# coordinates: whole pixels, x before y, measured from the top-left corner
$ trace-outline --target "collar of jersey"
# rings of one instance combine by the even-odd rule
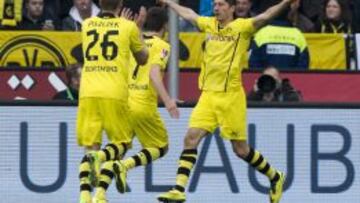
[[[99,13],[98,17],[103,18],[115,18],[115,15],[112,13],[106,12],[103,12]]]

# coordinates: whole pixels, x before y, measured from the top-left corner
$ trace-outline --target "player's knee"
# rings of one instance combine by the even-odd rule
[[[243,159],[246,158],[249,152],[249,145],[248,147],[247,143],[240,142],[238,143],[233,144],[233,150],[235,154],[239,157]]]
[[[188,129],[186,136],[185,135],[184,142],[185,148],[197,148],[197,147],[200,142],[202,138],[208,134],[208,132],[204,130],[195,128],[192,128]]]
[[[184,141],[185,147],[192,148],[198,147],[197,146],[197,145],[199,141],[199,139],[200,139],[198,135],[191,133],[189,133],[185,136]]]
[[[101,148],[101,144],[99,143],[95,143],[94,145],[93,143],[92,150],[100,150]]]

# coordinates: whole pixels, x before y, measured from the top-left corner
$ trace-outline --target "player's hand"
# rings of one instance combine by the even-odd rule
[[[156,3],[157,4],[163,6],[165,6],[169,0],[157,0]]]
[[[165,103],[165,106],[171,117],[172,118],[178,119],[180,117],[179,108],[178,110],[176,100],[172,99],[171,99]]]
[[[42,28],[42,30],[55,30],[55,27],[52,20],[46,20]]]
[[[131,9],[124,7],[121,12],[121,17],[125,17],[123,18],[130,20],[134,20],[133,11],[132,13]]]
[[[137,14],[134,16],[134,20],[138,27],[141,28],[142,28],[146,20],[147,11],[145,7],[143,6],[142,5],[139,11],[139,14]]]

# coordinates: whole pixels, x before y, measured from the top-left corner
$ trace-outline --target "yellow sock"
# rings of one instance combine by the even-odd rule
[[[87,159],[87,156],[84,156],[79,167],[79,171],[80,189],[81,193],[84,192],[88,192],[90,195],[90,193],[92,189],[90,184],[89,175],[90,171],[90,167],[89,163]]]
[[[164,156],[165,154],[165,150],[162,148],[146,148],[144,149],[135,155],[131,157],[124,160],[124,163],[128,170],[138,166],[144,166],[151,163],[151,162],[156,160]]]
[[[94,197],[99,200],[105,200],[106,198],[106,190],[102,189],[104,188],[98,187],[96,190]]]
[[[273,181],[279,178],[277,173],[276,172],[276,171],[267,161],[260,152],[253,150],[255,149],[250,148],[250,151],[248,155],[244,160],[247,162],[258,171],[268,177],[270,181]]]
[[[117,144],[109,143],[111,144],[106,145],[105,148],[98,152],[98,155],[101,163],[108,161],[119,159],[121,157],[125,154],[127,150],[127,146],[125,143]]]
[[[177,172],[175,189],[181,192],[185,192],[185,188],[188,182],[190,175],[191,171],[193,167],[196,162],[197,158],[197,150],[195,149],[189,149],[183,151],[180,157],[178,170]]]
[[[99,184],[97,188],[97,193],[101,188],[100,192],[102,191],[106,191],[111,183],[114,176],[113,171],[113,161],[108,161],[104,163],[100,172],[99,183]]]

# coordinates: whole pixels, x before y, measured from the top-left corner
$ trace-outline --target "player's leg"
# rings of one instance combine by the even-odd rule
[[[91,194],[92,188],[97,184],[93,182],[95,180],[94,179],[91,174],[90,162],[89,162],[87,154],[85,154],[83,157],[79,167],[79,172],[80,192],[80,203],[87,203],[91,202]],[[99,144],[94,144],[94,146],[90,147],[85,147],[86,153],[90,152],[93,151],[99,150],[100,146]]]
[[[91,202],[91,195],[92,187],[96,185],[95,177],[95,173],[92,173],[90,161],[87,153],[92,153],[100,148],[102,127],[101,120],[99,116],[94,109],[96,109],[96,102],[91,99],[81,99],[79,103],[79,107],[77,119],[77,140],[79,145],[85,148],[86,153],[82,159],[79,168],[80,190],[80,203],[87,203]]]
[[[114,161],[106,161],[102,166],[99,178],[99,183],[97,187],[96,186],[96,191],[92,203],[107,203],[106,196],[106,192],[108,188],[111,183],[114,176],[113,169],[113,165]]]
[[[244,160],[258,171],[268,177],[271,183],[271,187],[270,196],[272,200],[271,202],[277,202],[280,200],[282,192],[282,187],[284,180],[284,175],[272,167],[261,153],[249,147],[246,141],[247,140],[246,127],[246,99],[245,95],[242,90],[238,92],[230,93],[225,93],[225,95],[218,95],[218,100],[214,101],[218,104],[217,113],[218,117],[221,121],[221,135],[225,138],[231,140],[233,150],[237,156]]]
[[[159,148],[155,147],[153,147],[145,148],[133,156],[130,157],[124,160],[115,161],[113,167],[113,169],[115,174],[116,186],[117,190],[121,193],[125,193],[127,188],[126,187],[126,180],[128,171],[136,167],[141,166],[145,166],[162,157],[166,154],[168,150],[167,146]]]
[[[97,172],[102,162],[117,160],[123,157],[130,145],[131,141],[130,132],[130,128],[128,122],[128,112],[127,105],[125,105],[120,101],[112,99],[100,99],[99,102],[99,110],[102,116],[104,129],[107,135],[109,143],[106,147],[99,151],[89,154],[95,160],[94,164]]]
[[[126,168],[126,170],[130,170],[136,167],[141,166],[145,166],[161,158],[166,154],[168,150],[168,146],[164,146],[166,147],[150,147],[144,148],[139,152],[133,156],[121,161],[124,165]]]
[[[119,159],[123,157],[125,155],[127,147],[123,148],[122,152],[114,152],[114,157],[118,157],[118,158],[105,161],[102,165],[101,169],[98,176],[98,183],[96,188],[96,192],[93,201],[93,203],[103,203],[107,202],[106,199],[106,192],[114,176],[113,168],[114,162],[114,161]],[[108,147],[111,146],[114,148],[115,144],[109,144]],[[117,145],[119,146],[129,146],[127,145]],[[105,147],[103,150],[107,150]]]
[[[233,149],[236,155],[243,159],[243,160],[249,164],[259,172],[267,176],[271,184],[270,197],[270,202],[272,203],[276,203],[280,201],[282,195],[284,180],[285,182],[285,177],[284,173],[281,172],[272,167],[263,155],[258,151],[249,147],[246,141],[237,140],[233,140],[232,143]]]
[[[90,169],[90,177],[92,181],[92,184],[94,187],[98,185],[99,180],[98,179],[100,172],[101,164],[108,161],[117,160],[121,157],[126,153],[128,147],[128,143],[108,143],[102,150],[96,151],[92,151],[86,154],[89,163]]]
[[[151,108],[133,104],[129,107],[132,109],[130,115],[130,123],[134,132],[137,137],[143,148],[140,152],[124,160],[116,161],[113,168],[115,173],[116,183],[117,188],[120,193],[124,193],[126,190],[126,182],[127,172],[132,169],[139,166],[145,166],[163,157],[167,153],[168,149],[168,137],[166,129],[164,123],[161,118],[156,108]]]
[[[166,193],[159,195],[157,199],[163,202],[167,202],[172,200],[177,201],[185,201],[186,198],[185,193],[185,189],[187,185],[190,175],[190,173],[194,166],[196,162],[197,158],[197,148],[199,144],[203,137],[214,131],[217,126],[217,120],[216,122],[215,112],[213,111],[211,98],[208,92],[203,92],[196,106],[192,112],[189,123],[190,128],[188,130],[184,140],[184,149],[180,157],[179,164],[177,172],[176,180],[176,184],[173,189]]]
[[[106,147],[100,151],[94,153],[98,158],[99,162],[101,163],[105,162],[100,172],[99,179],[99,184],[95,195],[94,200],[102,202],[102,201],[106,201],[106,191],[109,184],[110,184],[113,177],[113,161],[121,159],[125,154],[127,150],[131,145],[130,127],[128,123],[128,114],[127,105],[125,105],[121,102],[117,100],[107,99],[101,99],[101,105],[100,109],[104,122],[104,128],[107,134],[110,144],[106,145]]]
[[[164,193],[158,196],[158,200],[164,202],[173,201],[177,201],[182,202],[186,200],[185,191],[191,172],[193,168],[196,163],[197,157],[197,148],[202,138],[209,133],[205,130],[197,128],[189,128],[184,140],[184,149],[181,154],[179,159],[179,163],[176,177],[176,183],[172,190],[166,193]]]

